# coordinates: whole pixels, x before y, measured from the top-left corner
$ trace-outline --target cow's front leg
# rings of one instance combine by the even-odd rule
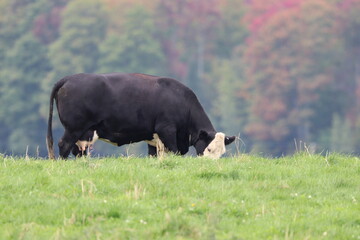
[[[176,154],[180,153],[177,145],[177,139],[176,130],[175,128],[167,127],[168,128],[163,128],[157,131],[156,131],[160,139],[164,145],[166,149]]]
[[[177,134],[177,143],[178,149],[181,155],[185,155],[188,152],[190,143],[189,140],[189,133],[188,135],[187,131],[178,131]]]
[[[157,151],[156,147],[152,146],[148,144],[148,155],[151,156],[156,157],[157,155]]]

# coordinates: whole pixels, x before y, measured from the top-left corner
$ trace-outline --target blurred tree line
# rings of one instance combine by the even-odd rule
[[[360,152],[360,0],[196,0],[192,1],[176,0],[169,1],[163,0],[0,0],[0,153],[24,155],[28,146],[30,155],[46,155],[45,140],[50,90],[55,82],[66,75],[82,72],[137,72],[172,77],[180,80],[195,91],[217,129],[232,135],[240,134],[243,144],[242,150],[277,156],[294,152],[296,142],[304,142],[318,151],[336,151],[350,153]],[[63,128],[58,121],[54,123],[54,134],[59,137]]]

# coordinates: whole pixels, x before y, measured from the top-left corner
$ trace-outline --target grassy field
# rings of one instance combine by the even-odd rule
[[[242,155],[232,158],[223,158],[216,161],[202,158],[170,156],[162,160],[151,158],[85,158],[67,161],[56,161],[0,157],[0,239],[360,239],[360,158],[337,155],[322,156],[318,155],[297,154],[291,157],[271,159],[247,155]]]

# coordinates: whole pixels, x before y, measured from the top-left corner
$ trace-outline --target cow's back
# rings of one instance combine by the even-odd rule
[[[56,96],[60,118],[65,127],[76,128],[85,124],[91,126],[103,122],[105,127],[114,132],[127,132],[136,131],[140,132],[153,131],[157,123],[172,124],[179,126],[184,126],[188,125],[189,115],[190,109],[200,105],[194,93],[184,85],[173,79],[141,74],[137,74],[109,73],[110,74],[78,74],[66,77],[67,81],[59,90]]]
[[[189,107],[192,103],[197,104],[198,102],[195,95],[191,90],[181,83],[174,79],[136,73],[128,74],[107,74],[105,75],[112,85],[114,90],[113,94],[116,95],[117,101],[122,107],[127,108],[125,105],[129,106],[134,109],[138,109],[138,111],[148,109],[157,117],[161,114],[169,114],[172,112],[182,114],[183,111],[188,111]]]

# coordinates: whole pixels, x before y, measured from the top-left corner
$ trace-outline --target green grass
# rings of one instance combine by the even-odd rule
[[[216,160],[186,157],[170,156],[162,160],[151,158],[125,158],[81,159],[66,161],[56,161],[0,157],[0,239],[360,239],[360,158],[338,155],[323,156],[317,155],[298,154],[294,156],[272,159],[246,155]]]

